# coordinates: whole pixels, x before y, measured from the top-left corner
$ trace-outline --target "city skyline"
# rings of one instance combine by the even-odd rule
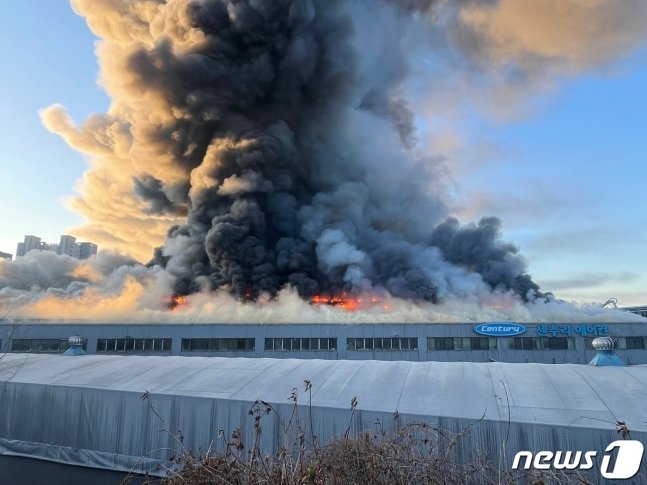
[[[49,251],[54,252],[58,255],[67,255],[77,259],[86,259],[97,254],[98,246],[92,242],[86,241],[81,241],[77,242],[75,237],[68,235],[61,235],[59,243],[48,243],[38,236],[30,235],[25,235],[23,241],[17,243],[15,254],[15,258],[23,257],[32,250],[43,251]],[[4,258],[10,260],[12,258]],[[12,255],[8,253],[2,253],[6,254]]]

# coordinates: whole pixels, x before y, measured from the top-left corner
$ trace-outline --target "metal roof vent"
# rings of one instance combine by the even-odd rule
[[[588,365],[601,366],[625,366],[624,362],[616,355],[615,350],[617,345],[617,341],[610,337],[598,337],[592,340],[592,346],[597,351],[596,355]]]
[[[68,340],[68,344],[69,348],[62,355],[69,356],[73,356],[84,355],[87,353],[82,349],[84,342],[84,338],[79,336],[71,336]]]

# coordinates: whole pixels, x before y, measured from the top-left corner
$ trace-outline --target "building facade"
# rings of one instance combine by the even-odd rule
[[[90,354],[211,356],[262,358],[260,357],[340,360],[427,361],[468,362],[507,362],[561,364],[565,363],[586,364],[597,354],[590,343],[597,336],[610,336],[618,340],[617,355],[627,364],[647,364],[647,323],[607,323],[573,324],[567,323],[533,324],[528,323],[482,324],[265,324],[101,324],[3,323],[0,327],[0,338],[7,352],[62,353],[67,349],[67,339],[74,334],[85,338],[85,350]],[[517,333],[508,335],[496,330],[496,326],[515,326]]]
[[[66,235],[61,235],[60,242],[58,248],[57,254],[61,255],[66,254],[66,255],[73,256],[74,247],[76,243],[76,238],[72,236]]]
[[[12,259],[12,254],[1,252],[0,253],[0,259],[3,260],[11,261]]]
[[[92,256],[97,254],[98,249],[97,245],[89,242],[83,242],[81,243],[75,243],[73,247],[72,254],[73,258],[84,260],[82,259],[87,259]]]
[[[35,236],[27,235],[22,243],[18,243],[17,247],[16,256],[19,257],[25,256],[29,251],[34,250],[41,250],[41,238]]]

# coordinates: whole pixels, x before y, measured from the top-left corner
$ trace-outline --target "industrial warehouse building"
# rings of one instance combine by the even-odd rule
[[[362,430],[376,430],[376,421],[387,430],[416,420],[455,433],[470,429],[456,459],[468,461],[487,456],[507,471],[517,450],[598,450],[598,460],[609,443],[619,439],[615,423],[624,420],[633,438],[647,444],[647,366],[601,367],[571,364],[562,365],[453,362],[407,362],[294,359],[96,355],[67,356],[9,353],[0,362],[0,380],[4,385],[0,413],[0,465],[21,483],[73,483],[83,479],[83,473],[92,473],[92,483],[118,483],[118,473],[132,471],[161,474],[156,466],[181,447],[166,429],[182,431],[184,447],[191,450],[222,449],[220,430],[227,436],[238,427],[244,443],[251,444],[254,419],[248,415],[258,398],[267,401],[278,411],[263,417],[261,447],[272,452],[286,443],[282,428],[294,409],[289,398],[294,387],[299,389],[299,417],[304,424],[312,417],[312,432],[323,443],[336,436],[343,436],[349,424],[353,435]],[[308,393],[303,391],[304,379],[312,383],[312,408],[308,406]],[[640,473],[631,483],[646,483],[644,459]],[[351,402],[355,396],[358,404],[351,419]],[[598,461],[590,473],[599,473]]]
[[[386,430],[419,421],[455,433],[470,429],[455,459],[466,463],[486,456],[508,472],[515,453],[520,450],[598,450],[600,457],[608,444],[617,439],[616,422],[625,422],[633,438],[647,444],[647,354],[647,327],[644,323],[538,324],[525,323],[443,324],[85,324],[39,322],[5,322],[0,325],[2,404],[0,408],[0,468],[25,483],[118,483],[127,472],[162,474],[159,467],[179,445],[169,430],[182,432],[187,450],[222,449],[221,430],[227,436],[238,427],[246,444],[252,441],[253,418],[248,415],[258,399],[269,402],[279,413],[263,417],[262,447],[271,453],[286,440],[282,428],[295,408],[288,398],[294,388],[301,389],[297,411],[303,423],[313,415],[313,432],[321,443],[343,435],[351,422],[351,433],[376,429],[376,421]],[[612,336],[618,344],[616,354],[629,366],[619,367],[584,366],[597,355],[590,342],[598,336]],[[88,355],[65,356],[69,337],[73,335]],[[312,408],[302,387],[305,379],[313,383]],[[647,483],[646,463],[632,483]],[[592,483],[601,483],[596,462]],[[354,396],[358,402],[355,414],[349,409]]]
[[[0,338],[3,352],[61,353],[66,350],[69,336],[78,335],[85,339],[84,351],[93,354],[200,356],[368,360],[486,362],[584,363],[588,363],[595,355],[590,342],[597,336],[611,336],[618,340],[618,356],[628,364],[647,364],[647,321],[632,323],[577,324],[561,323],[535,324],[506,323],[498,324],[295,324],[80,324],[7,322],[0,325]],[[513,327],[521,329],[514,335],[505,335],[495,332],[478,333],[482,326]]]

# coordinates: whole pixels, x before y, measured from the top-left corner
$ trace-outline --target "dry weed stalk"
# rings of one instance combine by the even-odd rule
[[[166,478],[144,477],[143,482],[148,485],[214,484],[231,485],[316,485],[339,484],[372,485],[469,485],[473,484],[498,485],[513,485],[522,484],[537,485],[568,484],[593,485],[575,471],[561,471],[527,472],[523,475],[503,469],[484,456],[472,463],[460,464],[451,459],[460,449],[464,437],[470,433],[471,427],[460,433],[454,433],[422,423],[399,424],[399,412],[394,413],[396,428],[392,431],[386,431],[379,419],[375,431],[364,431],[354,437],[350,436],[354,414],[358,404],[357,396],[351,400],[349,423],[343,437],[335,439],[324,446],[320,445],[313,430],[312,383],[307,379],[304,384],[308,396],[309,442],[299,420],[297,388],[293,388],[288,400],[294,404],[289,419],[285,423],[273,405],[263,400],[256,400],[247,414],[254,419],[254,431],[251,446],[247,450],[239,428],[233,429],[230,439],[226,439],[224,430],[218,430],[224,452],[213,453],[210,447],[204,455],[196,456],[185,448],[181,433],[173,434],[166,426],[164,430],[173,436],[180,449],[171,455],[167,465],[161,468],[166,472]],[[283,445],[276,450],[261,450],[262,418],[273,413],[277,419],[283,433]],[[145,393],[142,397],[157,417],[162,420]],[[130,484],[135,477],[131,473],[122,483]]]

